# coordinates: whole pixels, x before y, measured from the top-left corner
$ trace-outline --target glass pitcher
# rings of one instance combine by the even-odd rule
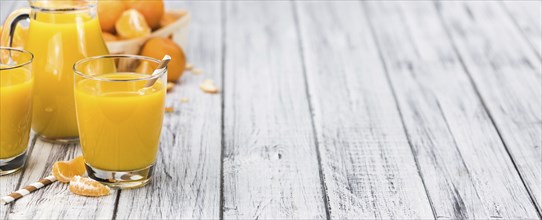
[[[23,48],[35,54],[32,73],[35,77],[35,83],[33,103],[33,113],[32,128],[43,140],[55,142],[70,142],[78,140],[78,132],[74,100],[74,81],[73,66],[75,62],[86,57],[109,54],[108,50],[102,37],[101,29],[96,14],[96,0],[29,0],[30,8],[16,10],[7,18],[2,35],[2,46],[11,46],[15,26],[19,21],[29,19],[29,32]]]

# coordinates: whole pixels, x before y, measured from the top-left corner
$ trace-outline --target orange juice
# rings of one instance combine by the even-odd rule
[[[0,159],[10,158],[23,153],[26,149],[28,144],[31,121],[33,79],[30,70],[23,68],[8,69],[0,70]],[[3,65],[0,65],[1,68],[7,68]]]
[[[28,39],[24,48],[35,55],[33,66],[33,72],[35,76],[35,84],[32,129],[41,136],[53,139],[74,138],[78,137],[74,98],[74,79],[72,67],[75,62],[85,57],[108,54],[108,51],[102,38],[101,30],[98,19],[87,12],[70,11],[66,13],[33,11],[31,18]]]
[[[164,110],[166,89],[162,81],[157,81],[151,88],[143,88],[147,80],[133,81],[107,81],[92,79],[81,79],[76,83],[75,96],[78,122],[80,134],[80,139],[86,163],[93,167],[104,170],[127,171],[146,168],[155,162],[160,136]],[[145,74],[127,73],[98,75],[100,79],[124,80],[139,79],[149,76]]]

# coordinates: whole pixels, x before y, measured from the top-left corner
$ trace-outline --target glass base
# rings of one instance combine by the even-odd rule
[[[75,143],[79,143],[79,137],[63,137],[59,138],[49,137],[39,134],[37,134],[40,139],[41,140],[45,142],[56,144],[66,144]]]
[[[127,189],[132,188],[136,188],[144,186],[150,182],[151,178],[154,168],[154,164],[142,169],[130,171],[111,171],[98,169],[91,166],[87,163],[85,163],[87,172],[89,177],[113,188]]]
[[[26,158],[26,151],[16,156],[10,158],[0,159],[0,176],[11,174],[16,172],[20,170],[24,166]]]

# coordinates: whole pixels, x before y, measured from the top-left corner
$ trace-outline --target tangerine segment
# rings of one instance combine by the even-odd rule
[[[69,161],[60,161],[56,162],[53,166],[52,172],[58,181],[65,183],[68,183],[75,176],[82,175],[84,174],[86,169],[85,168],[84,160],[83,156],[79,156]]]
[[[70,181],[69,186],[69,191],[75,194],[85,196],[96,197],[109,195],[110,191],[109,187],[102,184],[101,183],[89,178],[78,176],[74,176],[72,180]]]
[[[118,35],[123,38],[128,39],[140,37],[148,35],[151,33],[151,29],[146,22],[144,17],[138,11],[134,9],[130,9],[125,11],[117,21],[115,25],[116,30]]]

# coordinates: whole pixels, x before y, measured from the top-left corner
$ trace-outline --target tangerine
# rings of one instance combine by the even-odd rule
[[[164,5],[163,0],[126,0],[125,3],[128,8],[137,10],[139,12],[144,16],[147,23],[152,29],[156,29],[159,27],[160,21],[164,13]]]
[[[173,82],[178,80],[182,75],[185,69],[186,63],[186,58],[182,48],[173,41],[167,38],[163,38],[157,37],[158,38],[153,38],[147,41],[143,47],[141,55],[150,57],[161,60],[167,53],[172,59],[168,65],[168,81]]]
[[[125,11],[117,21],[115,25],[116,30],[118,35],[123,38],[128,39],[140,37],[150,34],[151,30],[146,22],[144,17],[137,10],[133,9],[128,9],[130,10]]]
[[[115,23],[121,16],[126,9],[126,5],[122,1],[114,0],[99,0],[97,9],[99,21],[102,31],[113,33],[115,32]]]

